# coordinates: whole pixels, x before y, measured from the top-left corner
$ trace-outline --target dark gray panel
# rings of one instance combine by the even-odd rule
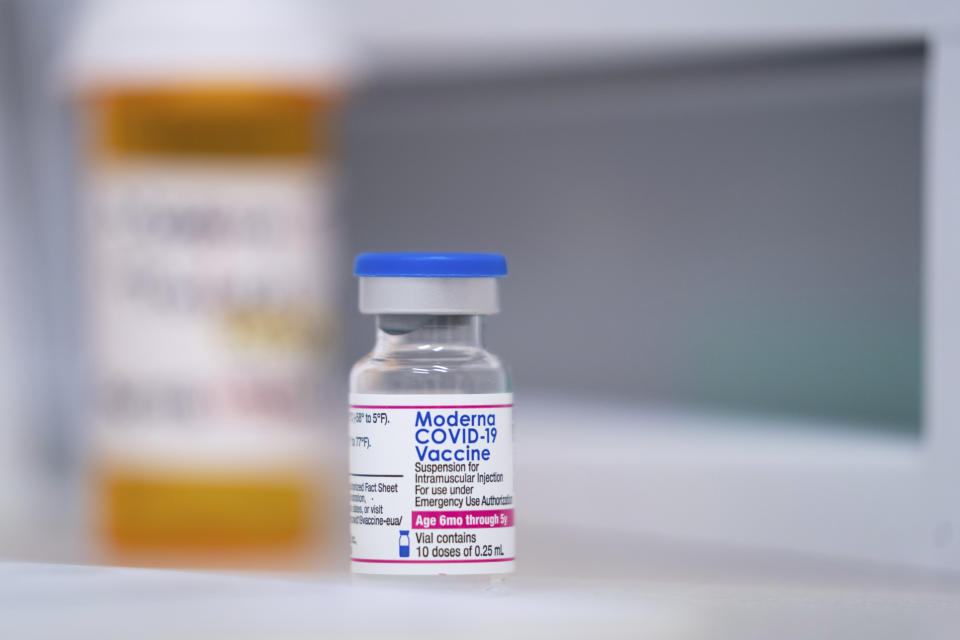
[[[489,344],[513,366],[517,389],[599,393],[664,402],[866,420],[915,429],[920,421],[922,49],[908,48],[891,52],[670,70],[617,70],[550,78],[373,87],[357,100],[347,117],[343,204],[352,250],[493,250],[507,253],[512,273],[503,288],[504,314],[490,321]],[[371,324],[348,312],[347,352],[351,359],[370,347]]]

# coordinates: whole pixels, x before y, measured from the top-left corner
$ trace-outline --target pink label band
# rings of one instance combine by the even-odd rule
[[[479,559],[425,560],[405,560],[383,559],[351,558],[351,562],[368,563],[397,564],[446,564],[469,563],[511,562],[516,559],[510,556],[509,558]]]
[[[513,406],[513,404],[494,404],[472,405],[367,405],[351,404],[348,408],[367,409],[462,409],[485,408],[508,408]]]
[[[509,509],[457,511],[411,511],[412,529],[464,529],[514,527],[514,509]]]

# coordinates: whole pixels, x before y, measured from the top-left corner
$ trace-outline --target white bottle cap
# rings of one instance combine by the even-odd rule
[[[315,0],[91,0],[85,3],[67,43],[61,70],[67,88],[83,90],[91,86],[167,82],[231,82],[276,85],[339,87],[345,85],[354,68],[345,35],[327,1]]]

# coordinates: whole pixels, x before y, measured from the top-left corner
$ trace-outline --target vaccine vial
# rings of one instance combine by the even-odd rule
[[[499,312],[497,279],[507,274],[505,257],[495,254],[423,253],[370,253],[357,256],[354,273],[359,277],[359,311],[376,316],[376,340],[373,350],[353,367],[350,379],[351,568],[353,573],[401,576],[497,576],[512,572],[515,564],[512,429],[512,390],[509,376],[500,359],[485,349],[482,338],[482,317]]]

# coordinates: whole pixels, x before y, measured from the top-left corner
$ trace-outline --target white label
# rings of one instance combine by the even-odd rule
[[[96,413],[99,446],[106,455],[137,463],[186,464],[196,455],[199,464],[245,464],[252,458],[280,467],[306,455],[303,444],[314,422],[317,379],[330,378],[335,294],[334,241],[326,178],[314,162],[251,162],[243,164],[141,160],[97,166],[88,180],[89,263],[94,361],[97,370]]]
[[[512,394],[454,394],[432,395],[351,394],[349,419],[350,441],[352,571],[358,573],[399,574],[469,574],[513,572],[514,565],[514,527]]]

